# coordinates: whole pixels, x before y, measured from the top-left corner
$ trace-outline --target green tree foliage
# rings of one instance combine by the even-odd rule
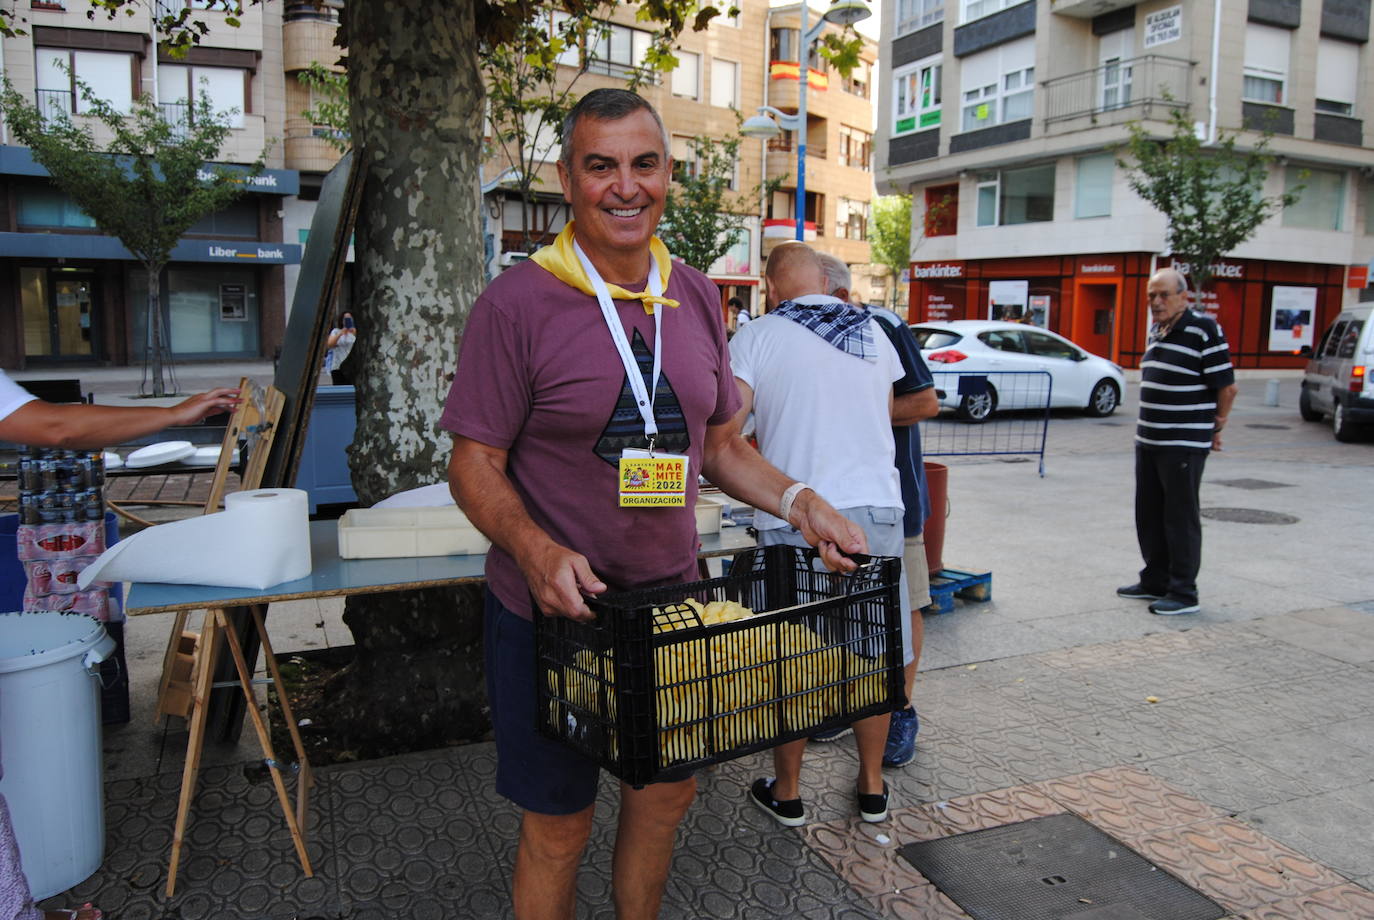
[[[895,304],[900,301],[898,290],[902,271],[909,267],[911,256],[911,197],[907,195],[879,196],[872,201],[869,234],[869,240],[872,261],[887,268],[891,276],[890,303]]]
[[[1127,149],[1131,160],[1118,160],[1132,189],[1166,217],[1168,224],[1167,244],[1176,259],[1188,263],[1192,289],[1202,291],[1210,284],[1214,262],[1251,237],[1257,228],[1274,213],[1297,202],[1302,188],[1266,198],[1260,194],[1273,157],[1268,152],[1268,133],[1251,150],[1237,150],[1237,135],[1220,133],[1216,145],[1205,147],[1197,136],[1185,110],[1176,108],[1171,113],[1172,136],[1160,140],[1138,123],[1130,124],[1131,135]]]
[[[534,186],[540,182],[537,170],[559,138],[562,121],[577,99],[576,86],[591,62],[587,55],[577,54],[570,77],[568,65],[560,66],[560,57],[568,61],[567,52],[585,47],[608,35],[608,27],[595,17],[609,14],[615,5],[613,1],[588,3],[583,14],[561,17],[555,22],[547,11],[517,26],[508,41],[487,41],[483,50],[483,77],[487,92],[493,143],[512,171],[511,184],[517,187],[526,206],[522,210],[522,233],[526,251],[533,251],[535,239],[544,236],[548,227],[532,228],[529,222],[535,199]],[[630,81],[637,81],[639,74],[633,74]]]
[[[243,192],[244,177],[261,171],[261,157],[248,173],[211,165],[230,131],[228,113],[214,113],[207,95],[202,93],[183,120],[170,121],[147,95],[139,99],[127,116],[96,96],[89,86],[77,80],[83,112],[78,123],[63,110],[44,114],[5,80],[0,106],[14,136],[49,173],[53,181],[102,230],[118,239],[148,272],[147,326],[150,338],[148,354],[152,397],[165,395],[159,302],[159,277],[181,235],[202,218],[227,206]],[[101,143],[94,137],[93,124],[99,124],[111,140]]]
[[[298,81],[312,92],[312,106],[299,114],[313,125],[327,127],[330,132],[324,139],[342,154],[352,146],[349,119],[348,84],[346,73],[331,71],[318,61],[313,61],[308,69],[297,74]]]
[[[740,137],[721,139],[698,135],[689,141],[693,163],[674,163],[675,177],[667,196],[658,234],[673,255],[704,272],[729,250],[746,231],[747,215],[757,212],[758,190],[751,195],[733,193],[730,189],[731,178],[736,174]],[[782,181],[780,177],[769,181],[769,187],[775,187]]]

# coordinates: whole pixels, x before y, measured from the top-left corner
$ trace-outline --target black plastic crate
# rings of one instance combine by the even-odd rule
[[[587,601],[597,618],[587,624],[562,617],[535,616],[538,731],[576,749],[633,786],[680,779],[701,768],[897,708],[904,703],[899,588],[901,559],[893,557],[859,557],[860,570],[845,574],[826,571],[815,550],[773,545],[737,554],[725,577],[612,594]],[[686,600],[704,604],[732,601],[753,611],[755,616],[707,626]]]

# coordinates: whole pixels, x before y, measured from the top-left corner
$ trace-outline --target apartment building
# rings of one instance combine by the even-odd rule
[[[220,160],[231,165],[253,163],[270,139],[284,135],[283,4],[264,4],[247,8],[237,29],[223,24],[224,13],[196,10],[210,26],[209,34],[181,60],[156,49],[149,6],[130,6],[133,15],[87,17],[88,5],[70,0],[23,0],[26,35],[0,40],[3,71],[15,87],[45,111],[60,110],[79,117],[84,103],[74,85],[78,78],[115,106],[127,110],[139,95],[151,95],[174,124],[189,118],[191,93],[207,91],[216,110],[238,110]],[[47,177],[46,171],[0,126],[0,366],[13,368],[69,362],[129,364],[141,361],[146,334],[146,274],[115,239],[105,235]],[[269,148],[266,167],[237,203],[197,223],[178,245],[161,279],[163,320],[175,358],[252,357],[273,354],[284,328],[283,268],[300,262],[301,245],[283,239],[283,203],[299,191],[298,173],[284,164],[281,144]],[[195,4],[195,0],[158,0],[159,11],[170,2]]]
[[[913,247],[910,285],[911,321],[1004,317],[1039,323],[1129,367],[1139,363],[1148,326],[1143,287],[1153,269],[1170,264],[1164,218],[1130,189],[1118,161],[1132,121],[1165,138],[1171,110],[1182,108],[1202,139],[1239,130],[1241,147],[1252,146],[1268,130],[1275,159],[1264,187],[1267,196],[1303,185],[1302,197],[1214,266],[1215,280],[1201,304],[1223,324],[1238,368],[1301,367],[1300,351],[1346,303],[1374,294],[1366,285],[1374,238],[1374,152],[1365,146],[1364,122],[1374,114],[1369,52],[1370,0],[1030,0],[885,0],[881,45],[888,65],[879,96],[878,188],[913,195]]]
[[[638,91],[656,107],[666,126],[678,176],[696,170],[690,142],[693,137],[736,137],[740,120],[766,104],[792,114],[797,111],[800,5],[770,9],[766,4],[741,4],[738,16],[717,16],[703,32],[683,31],[676,53],[680,64],[672,73],[653,75]],[[870,85],[877,44],[866,40],[863,65],[844,80],[813,53],[808,74],[808,146],[805,238],[857,266],[856,276],[868,277],[867,216],[872,193],[872,107]],[[742,140],[731,189],[748,196],[769,177],[784,177],[778,191],[750,203],[745,236],[707,272],[720,289],[722,304],[737,296],[756,313],[762,312],[761,260],[778,240],[795,236],[796,152],[793,139],[786,133],[770,142]],[[491,185],[487,200],[491,225],[488,253],[494,271],[525,258],[526,248],[550,242],[569,217],[553,166],[561,151],[554,137],[543,137],[534,206],[526,206],[501,175],[511,163],[494,155],[483,168]],[[635,21],[632,10],[616,14],[608,34],[588,48],[567,50],[563,59],[565,78],[575,81],[575,96],[603,86],[622,86],[641,65],[652,34]],[[809,15],[812,24],[819,20],[822,5]]]

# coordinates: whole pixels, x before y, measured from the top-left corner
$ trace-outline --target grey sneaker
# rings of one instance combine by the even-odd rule
[[[1186,601],[1173,598],[1165,597],[1150,604],[1148,608],[1151,613],[1164,616],[1198,613],[1200,605],[1195,601]]]
[[[809,738],[810,741],[820,743],[832,743],[852,734],[852,725],[842,725],[835,728],[813,734]]]
[[[1162,599],[1163,595],[1146,590],[1138,583],[1120,587],[1116,591],[1117,595],[1124,598],[1149,600],[1153,601]]]

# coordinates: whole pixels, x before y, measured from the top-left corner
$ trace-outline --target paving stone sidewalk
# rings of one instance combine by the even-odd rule
[[[1028,464],[985,458],[952,459],[947,564],[993,571],[993,600],[927,619],[927,641],[917,695],[923,723],[917,760],[889,776],[895,813],[882,827],[858,823],[849,792],[857,766],[851,742],[812,747],[802,779],[813,817],[802,830],[782,829],[744,800],[749,781],[771,771],[762,754],[722,765],[700,776],[701,792],[679,837],[664,918],[944,918],[964,914],[894,855],[898,845],[1065,811],[1080,815],[1222,904],[1234,919],[1374,918],[1374,565],[1368,561],[1368,495],[1374,443],[1336,444],[1327,427],[1298,422],[1292,375],[1283,378],[1281,406],[1262,405],[1263,379],[1243,380],[1225,451],[1210,458],[1202,492],[1204,509],[1235,508],[1289,517],[1287,525],[1206,519],[1201,614],[1163,619],[1112,593],[1139,568],[1130,517],[1132,401],[1107,421],[1055,415],[1044,479]],[[162,897],[185,732],[152,726],[146,703],[161,657],[163,621],[146,617],[130,625],[136,721],[106,734],[107,856],[100,873],[50,905],[95,900],[114,919],[509,917],[508,874],[518,815],[492,792],[493,749],[476,745],[320,770],[311,810],[313,879],[303,879],[268,783],[252,764],[252,744],[212,751],[201,779],[177,897]],[[579,918],[608,918],[614,790],[607,782],[581,879]],[[269,620],[279,650],[349,643],[335,609],[309,604],[273,610]]]

